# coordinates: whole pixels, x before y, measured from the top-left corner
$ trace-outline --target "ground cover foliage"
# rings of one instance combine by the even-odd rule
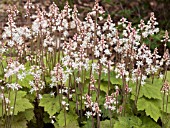
[[[48,11],[35,4],[28,0],[23,8],[25,16],[26,24],[22,26],[17,24],[16,16],[20,13],[15,6],[10,5],[7,11],[8,15],[8,20],[2,32],[0,46],[0,127],[9,128],[25,128],[30,127],[41,128],[45,127],[58,128],[119,128],[151,128],[161,128],[170,128],[170,92],[170,73],[169,68],[170,62],[169,49],[168,49],[170,41],[168,31],[160,31],[158,27],[158,23],[152,11],[148,20],[142,20],[137,24],[134,25],[123,16],[118,22],[114,23],[111,16],[99,4],[97,0],[95,2],[92,9],[82,19],[75,5],[72,9],[67,1],[63,9],[59,9],[55,3],[50,5]],[[162,54],[158,54],[158,50],[153,43],[158,41],[163,44]]]

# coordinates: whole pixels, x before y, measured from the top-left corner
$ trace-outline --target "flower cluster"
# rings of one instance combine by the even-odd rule
[[[156,27],[157,24],[158,26],[158,22],[156,20],[154,13],[153,12],[149,15],[151,15],[150,18],[150,19],[145,26],[143,19],[142,21],[141,19],[141,24],[139,26],[142,32],[142,36],[145,38],[149,36],[150,35],[152,35],[159,32],[159,28]]]
[[[62,81],[63,81],[63,76],[64,72],[62,66],[61,68],[60,64],[56,64],[56,65],[52,71],[51,72],[51,79],[52,83],[50,85],[51,89],[54,85],[55,86],[57,87],[58,83]]]
[[[13,75],[17,74],[17,78],[20,80],[21,80],[27,75],[23,72],[21,75],[20,72],[25,70],[25,68],[23,64],[20,64],[17,60],[13,60],[12,57],[10,60],[9,58],[8,64],[4,70],[5,74],[4,73],[4,78],[6,78],[6,79]]]
[[[107,95],[106,94],[104,106],[106,110],[107,109],[113,111],[115,111],[117,106],[118,106],[119,101],[118,100],[119,92],[120,90],[118,86],[115,86],[115,92],[110,95],[111,96]],[[125,92],[127,93],[130,92],[130,87],[129,89],[127,85],[125,88]]]
[[[30,93],[36,92],[37,98],[39,99],[43,98],[42,97],[40,93],[43,88],[44,90],[45,84],[45,83],[42,78],[43,70],[38,66],[32,66],[29,72],[29,74],[33,76],[33,80],[29,81],[29,85],[31,86]]]
[[[10,83],[12,84],[7,83],[6,86],[8,89],[17,90],[18,90],[22,88],[19,84],[15,83]]]
[[[116,103],[116,99],[114,95],[115,94],[111,94],[111,96],[108,96],[108,94],[105,98],[104,108],[105,106],[105,108],[113,111],[116,109],[115,105]]]
[[[165,93],[165,95],[169,96],[167,95],[169,95],[170,87],[169,83],[166,81],[165,81],[161,89],[162,94],[163,93]]]
[[[84,103],[87,109],[89,109],[89,111],[87,110],[85,114],[87,117],[88,119],[90,116],[94,116],[98,114],[100,117],[101,115],[101,111],[97,102],[93,102],[91,98],[91,95],[90,97],[87,93],[85,96],[85,102]]]

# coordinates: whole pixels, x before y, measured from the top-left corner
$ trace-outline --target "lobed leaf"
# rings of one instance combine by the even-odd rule
[[[120,117],[118,118],[119,122],[118,120],[114,125],[114,128],[140,128],[141,124],[142,126],[142,122],[138,117],[134,116],[130,116],[132,117]]]
[[[161,103],[160,100],[152,99],[148,99],[143,97],[143,98],[138,99],[137,105],[137,109],[140,110],[145,110],[147,116],[149,116],[155,120],[156,122],[159,118],[160,116],[161,118],[160,103]]]
[[[159,125],[150,118],[145,116],[146,117],[142,117],[141,120],[142,120],[142,124],[141,128],[161,128]]]
[[[155,99],[160,99],[161,100],[162,99],[161,95],[160,88],[159,86],[155,86],[150,84],[145,84],[145,85],[141,87],[140,93],[146,97],[150,99],[152,98]]]
[[[66,115],[66,126],[70,128],[77,128],[78,127],[78,123],[77,120],[78,116],[74,113],[68,112],[67,114],[67,111],[65,117]],[[60,127],[64,127],[65,125],[64,111],[63,110],[59,112],[61,113],[58,115],[56,120],[57,120]]]
[[[53,97],[49,94],[44,94],[41,100],[40,101],[39,107],[40,106],[44,107],[44,110],[51,116],[52,116],[56,113],[59,113],[60,111],[59,96],[55,97]]]

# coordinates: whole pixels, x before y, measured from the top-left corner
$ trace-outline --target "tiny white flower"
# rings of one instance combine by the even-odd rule
[[[62,101],[62,105],[65,105],[67,103],[64,101]]]
[[[10,40],[7,42],[8,46],[13,47],[15,43],[13,42],[15,41]]]
[[[99,57],[100,55],[100,54],[99,50],[95,50],[94,55],[96,56],[94,57]]]
[[[69,110],[68,107],[65,107],[66,110]]]
[[[80,83],[81,82],[81,78],[79,77],[77,77],[76,80],[77,83]]]
[[[54,124],[54,120],[52,118],[51,123]]]
[[[92,112],[88,111],[84,114],[87,116],[88,119],[92,114]]]
[[[106,55],[110,55],[112,53],[108,50],[110,49],[105,49],[105,51],[104,51]]]
[[[51,52],[53,52],[53,48],[52,47],[48,47],[48,51]]]
[[[100,63],[104,64],[107,60],[108,59],[104,56],[100,59]]]
[[[162,79],[163,79],[164,76],[161,72],[159,76],[161,80]]]

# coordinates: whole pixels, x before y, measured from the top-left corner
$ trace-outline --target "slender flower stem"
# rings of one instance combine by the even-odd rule
[[[108,94],[109,96],[110,84],[110,64],[108,62]]]
[[[166,97],[166,112],[168,116],[167,109],[168,111],[168,97],[169,93]]]
[[[91,78],[92,74],[92,64],[90,68],[90,73],[89,78]],[[90,95],[90,84],[89,82],[88,89],[88,95]],[[93,64],[93,60],[94,60],[92,57],[92,62]]]
[[[164,121],[164,109],[165,97],[165,91],[163,94],[162,101],[163,99],[162,106],[162,110],[163,108],[162,113],[162,121]],[[162,123],[162,128],[164,128],[164,123]]]
[[[123,82],[122,90],[122,94],[123,104],[122,102],[123,106],[123,115],[125,115],[125,108],[126,110],[125,105],[125,99],[126,101],[125,97],[126,93],[125,95],[125,87],[126,85],[125,76],[122,75],[122,84]]]
[[[99,68],[99,73],[98,84],[97,97],[97,101],[99,106],[99,104],[100,91],[101,77],[102,66],[101,62]],[[97,115],[97,128],[100,128],[100,121],[99,112]]]
[[[74,85],[76,98],[76,111],[79,116],[78,103],[78,98],[77,89],[77,85],[75,75],[74,71],[73,73]]]
[[[112,128],[112,113],[110,109],[109,110],[110,122],[110,128]]]
[[[92,128],[95,128],[94,123],[94,118],[92,114]]]
[[[66,126],[66,109],[64,107],[64,116],[65,128]]]

